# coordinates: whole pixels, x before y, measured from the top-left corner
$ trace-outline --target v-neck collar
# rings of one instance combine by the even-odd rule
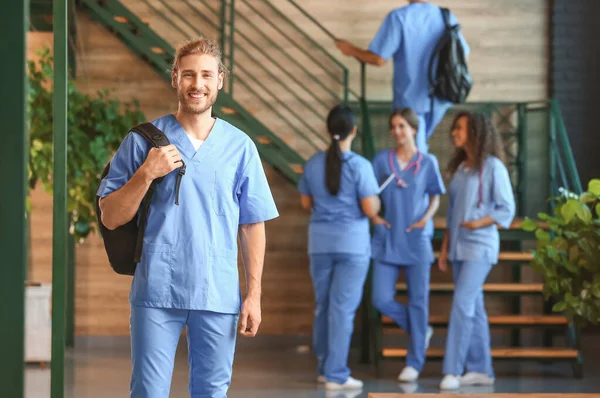
[[[391,149],[393,157],[394,166],[399,173],[406,171],[405,167],[404,169],[400,167],[400,163],[395,149]],[[419,153],[418,149],[413,156],[406,164],[407,167],[411,163],[415,162],[418,157]]]
[[[171,124],[171,129],[173,133],[173,139],[178,145],[179,149],[185,157],[195,162],[200,162],[210,151],[214,145],[215,141],[214,135],[218,135],[221,128],[221,120],[215,117],[215,122],[203,143],[197,151],[194,147],[189,137],[182,126],[176,118],[174,114],[170,114]]]

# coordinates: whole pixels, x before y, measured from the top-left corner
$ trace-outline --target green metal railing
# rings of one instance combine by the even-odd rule
[[[583,187],[577,169],[560,108],[556,100],[550,100],[549,125],[549,142],[550,140],[549,150],[550,192],[552,196],[561,196],[560,187],[579,195],[583,192]],[[583,370],[583,361],[580,348],[580,330],[574,325],[569,325],[568,329],[567,340],[569,346],[578,350],[579,353],[576,361],[573,365],[574,372],[577,377],[581,377]],[[552,331],[547,331],[544,336],[544,340],[546,345],[550,344],[553,336]],[[544,312],[548,314],[552,313],[553,301],[548,301],[544,307]],[[554,209],[553,202],[550,200],[551,214]]]
[[[551,164],[550,171],[550,190],[553,195],[559,195],[558,189],[561,187],[580,195],[583,191],[582,183],[579,176],[561,112],[557,100],[550,100],[550,138],[549,155]]]

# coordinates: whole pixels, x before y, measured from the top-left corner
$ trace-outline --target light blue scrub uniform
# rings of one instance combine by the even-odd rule
[[[430,59],[438,42],[445,30],[445,24],[439,7],[429,3],[412,3],[404,7],[393,10],[387,15],[371,43],[368,50],[386,60],[393,56],[394,60],[393,95],[393,108],[411,108],[419,115],[419,128],[416,139],[417,147],[424,153],[428,151],[427,141],[441,120],[452,103],[435,97],[432,108],[429,93],[429,79],[428,75]],[[471,51],[461,32],[460,37],[466,56]],[[457,23],[456,17],[450,12],[450,18],[452,25]]]
[[[325,177],[326,152],[322,152],[315,155],[306,163],[303,175],[298,186],[299,191],[304,195],[312,197],[313,205],[308,237],[309,239],[310,271],[315,291],[316,306],[313,333],[313,346],[318,364],[318,374],[325,376],[326,380],[342,384],[346,382],[351,373],[347,363],[355,313],[361,301],[364,284],[368,271],[371,250],[370,243],[369,221],[360,208],[360,200],[378,194],[378,188],[371,163],[356,153],[350,152],[343,152],[342,175],[339,194],[333,197],[326,188]]]
[[[392,174],[396,174],[394,180],[384,188],[380,195],[384,209],[385,219],[391,226],[391,230],[382,225],[376,225],[372,243],[372,256],[375,261],[373,276],[373,305],[378,311],[394,320],[398,326],[407,331],[410,336],[406,365],[421,371],[425,361],[426,341],[429,312],[429,292],[430,270],[434,257],[431,240],[433,235],[433,220],[429,221],[423,229],[415,229],[406,233],[407,228],[422,219],[430,205],[429,197],[444,194],[445,190],[437,159],[434,155],[417,153],[405,167],[401,169],[394,149],[379,152],[374,159],[374,170],[380,185]],[[395,286],[402,267],[405,271],[406,281],[408,289],[408,308],[395,300],[396,291]],[[399,181],[403,182],[405,186],[399,186]]]
[[[278,215],[256,147],[246,134],[221,119],[217,119],[205,142],[197,151],[173,114],[152,121],[178,149],[186,165],[185,175],[181,179],[179,205],[175,205],[175,186],[179,168],[167,175],[157,188],[150,207],[141,261],[137,266],[130,291],[132,356],[133,368],[131,383],[131,397],[168,398],[176,348],[183,327],[187,326],[190,371],[189,388],[191,397],[225,397],[230,383],[236,336],[236,325],[241,302],[237,262],[237,242],[238,226],[266,221]],[[122,187],[145,161],[150,146],[139,134],[129,132],[111,162],[110,171],[99,187],[98,195],[103,197]]]
[[[490,336],[487,316],[484,304],[483,285],[493,265],[498,262],[499,248],[499,236],[497,225],[493,225],[475,230],[470,230],[459,225],[465,221],[473,221],[488,216],[492,217],[496,223],[504,228],[509,228],[515,214],[515,204],[513,192],[508,172],[503,163],[497,157],[489,156],[484,162],[481,171],[467,169],[461,164],[451,181],[447,223],[450,235],[448,260],[452,263],[452,268],[455,285],[442,373],[460,376],[464,371],[484,373],[494,377],[490,348]]]

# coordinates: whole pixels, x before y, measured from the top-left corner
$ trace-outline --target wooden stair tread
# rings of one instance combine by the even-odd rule
[[[437,229],[442,229],[442,230],[447,228],[447,218],[442,216],[434,217],[434,228]],[[520,226],[524,222],[525,218],[520,218],[516,217],[518,218],[514,218],[508,230],[521,230]],[[538,222],[538,226],[539,225],[547,230],[548,227],[547,223],[543,222]],[[505,229],[500,227],[499,227],[501,229]]]
[[[535,316],[527,315],[500,315],[496,316],[488,316],[488,322],[492,325],[567,325],[567,320],[564,316],[556,315],[545,315]],[[429,324],[447,324],[450,316],[442,315],[443,316],[435,315],[429,317]],[[391,325],[395,323],[391,318],[383,316],[381,321],[385,325]]]
[[[499,261],[533,261],[533,252],[500,252],[498,258]],[[439,252],[434,252],[435,259],[439,258]]]
[[[445,217],[437,216],[439,217],[434,217],[434,227],[437,229],[446,229],[447,225],[447,218]],[[522,218],[514,218],[509,228],[511,230],[520,230],[520,225],[523,223],[524,219]]]
[[[543,289],[543,284],[539,283],[526,284],[516,283],[489,283],[483,285],[483,291],[487,293],[496,292],[526,293],[541,293]],[[430,291],[435,292],[450,292],[454,291],[454,283],[430,283]],[[407,291],[407,285],[404,283],[398,283],[396,286],[396,290],[403,291]]]
[[[491,354],[493,358],[569,358],[576,359],[578,356],[578,351],[574,349],[564,348],[491,348]],[[407,349],[386,348],[382,350],[382,356],[387,358],[398,357],[406,357]],[[440,348],[430,348],[427,352],[427,357],[434,357],[441,358],[444,354],[444,349]]]

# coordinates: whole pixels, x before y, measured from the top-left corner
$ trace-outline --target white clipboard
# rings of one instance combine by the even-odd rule
[[[379,188],[379,193],[381,193],[390,183],[394,178],[394,175],[393,172]]]

